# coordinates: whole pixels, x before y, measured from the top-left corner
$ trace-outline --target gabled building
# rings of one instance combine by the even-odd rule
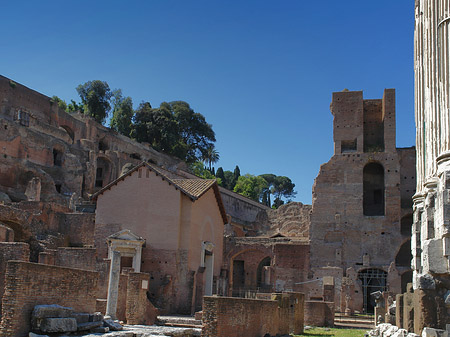
[[[150,273],[149,297],[156,306],[166,312],[191,313],[201,308],[202,295],[210,295],[221,292],[220,277],[222,262],[224,225],[228,222],[216,180],[192,179],[171,179],[162,169],[150,164],[143,162],[106,186],[92,196],[97,201],[95,238],[99,257],[108,257],[108,248],[105,238],[122,230],[129,230],[145,240],[142,250],[140,262],[126,256],[121,256],[121,269],[134,267],[139,263],[141,272]]]

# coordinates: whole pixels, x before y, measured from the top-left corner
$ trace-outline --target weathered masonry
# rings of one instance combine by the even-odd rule
[[[411,281],[410,255],[410,230],[412,221],[411,198],[415,191],[415,148],[396,148],[395,137],[395,89],[386,89],[382,99],[363,99],[362,91],[351,92],[347,91],[333,93],[331,111],[334,117],[334,154],[330,161],[322,165],[313,188],[313,199],[310,230],[310,280],[319,279],[325,276],[334,276],[336,284],[335,302],[338,311],[373,311],[374,303],[370,296],[371,292],[378,290],[398,293],[406,289],[406,284]],[[319,283],[312,283],[308,292],[312,293],[319,292],[316,287]]]

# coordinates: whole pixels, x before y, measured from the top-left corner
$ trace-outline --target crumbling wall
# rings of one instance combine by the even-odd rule
[[[97,283],[98,273],[90,271],[52,266],[18,261],[9,261],[7,265],[5,293],[2,303],[2,319],[0,325],[0,336],[5,337],[18,337],[27,336],[30,328],[31,313],[35,305],[42,304],[58,304],[64,306],[71,307],[80,312],[94,312],[96,305]]]
[[[334,302],[316,301],[305,301],[305,324],[310,326],[327,327],[334,327],[334,316],[335,312],[334,307]]]
[[[303,313],[304,295],[299,293],[285,293],[281,294],[272,294],[272,300],[251,299],[247,299],[227,297],[213,297],[205,296],[203,300],[203,313],[202,318],[203,322],[202,337],[217,337],[240,336],[259,337],[268,334],[273,335],[294,333],[292,334],[299,334],[303,333]]]
[[[407,246],[407,230],[410,213],[411,198],[415,191],[412,183],[415,179],[414,148],[404,149],[395,149],[395,90],[386,88],[382,99],[374,100],[364,100],[361,92],[351,92],[345,91],[333,94],[331,109],[334,119],[334,133],[335,153],[329,161],[322,165],[313,187],[313,201],[309,234],[311,245],[310,255],[311,269],[310,280],[326,276],[334,276],[336,280],[336,294],[335,299],[338,309],[358,310],[371,309],[370,298],[363,296],[364,292],[357,288],[361,287],[369,289],[373,285],[361,283],[361,274],[368,270],[387,275],[385,279],[380,275],[380,290],[400,291],[402,283],[406,284],[408,274],[410,255]],[[344,299],[340,298],[341,286],[345,288],[345,295],[351,295],[350,308],[343,308]],[[318,288],[311,284],[312,293],[319,293]],[[335,267],[341,270],[328,270]],[[402,220],[405,228],[402,232]],[[328,271],[333,275],[327,275]]]
[[[150,275],[145,273],[129,273],[128,276],[127,295],[126,310],[126,320],[127,324],[137,324],[152,325],[155,321],[157,313],[157,309],[152,304],[147,297],[147,292],[150,280]]]

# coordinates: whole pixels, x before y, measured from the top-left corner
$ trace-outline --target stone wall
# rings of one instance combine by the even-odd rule
[[[2,319],[0,325],[1,337],[18,337],[27,336],[30,329],[30,325],[31,313],[35,305],[42,304],[56,304],[71,307],[80,312],[94,312],[96,305],[97,283],[98,273],[90,271],[58,267],[32,263],[16,261],[9,261],[7,267],[5,293],[2,304]]]
[[[220,337],[237,336],[260,337],[268,333],[272,335],[293,333],[300,334],[303,332],[303,312],[304,294],[292,293],[290,294],[274,294],[274,300],[248,299],[225,297],[211,297],[205,296],[203,300],[203,314],[202,318],[203,322],[202,337]]]

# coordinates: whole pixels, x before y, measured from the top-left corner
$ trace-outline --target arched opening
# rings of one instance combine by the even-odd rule
[[[365,313],[373,313],[376,305],[375,300],[371,295],[373,292],[380,291],[382,292],[386,290],[386,285],[387,273],[381,269],[375,268],[370,268],[362,270],[358,273],[358,279],[362,282],[363,296],[363,308]]]
[[[64,125],[60,126],[60,127],[65,130],[71,139],[72,141],[72,145],[74,141],[74,131],[69,127],[65,125]]]
[[[384,170],[382,165],[378,163],[369,163],[364,167],[363,172],[363,214],[367,216],[382,216],[386,213],[384,211],[385,197]]]
[[[95,187],[100,188],[101,188],[105,186],[110,182],[112,181],[112,165],[109,160],[103,157],[98,157],[97,160],[96,172]]]
[[[270,287],[270,283],[269,276],[270,278],[269,272],[267,267],[269,267],[271,263],[271,261],[270,257],[265,257],[259,264],[257,270],[257,287],[261,289],[264,289]]]
[[[99,141],[98,145],[99,151],[105,151],[109,149],[109,147],[105,140],[103,139]]]
[[[53,162],[54,166],[57,166],[61,167],[62,166],[63,158],[63,154],[61,150],[56,148],[53,148]]]
[[[401,222],[401,233],[402,235],[410,237],[412,235],[412,231],[413,215],[411,214],[409,214],[402,217]]]
[[[404,243],[403,243],[398,252],[395,259],[395,263],[397,267],[406,267],[410,268],[411,266],[412,255],[411,250],[411,240],[408,240]]]

